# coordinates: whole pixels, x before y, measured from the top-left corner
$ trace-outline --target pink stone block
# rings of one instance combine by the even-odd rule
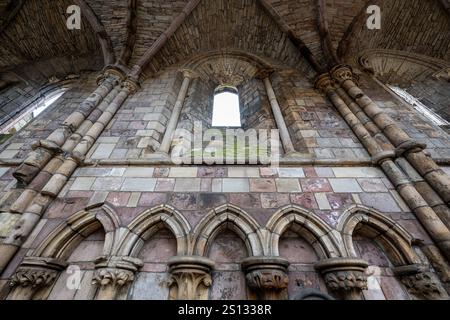
[[[276,192],[276,185],[274,180],[272,179],[250,179],[250,191],[253,192]]]
[[[341,194],[331,193],[326,195],[330,205],[333,210],[338,210],[347,208],[354,204],[354,200],[351,195],[352,194]]]
[[[321,178],[311,178],[307,179],[300,179],[302,188],[304,192],[332,192],[332,189],[327,179]]]
[[[277,208],[288,205],[290,204],[289,194],[271,193],[262,193],[261,196],[261,204],[263,208]]]
[[[294,204],[302,207],[308,209],[318,209],[318,204],[317,206],[316,200],[313,194],[311,193],[304,193],[302,194],[291,194],[290,197],[292,204]]]
[[[156,184],[155,191],[160,191],[169,192],[173,191],[175,184],[175,179],[161,178],[159,179],[158,179]]]
[[[107,197],[106,201],[114,205],[115,206],[126,206],[128,203],[131,193],[127,192],[110,192]]]
[[[259,208],[261,207],[261,203],[260,199],[259,194],[247,193],[240,193],[238,194],[231,194],[229,195],[230,199],[230,202],[235,205],[242,208]]]
[[[162,204],[166,204],[168,195],[165,193],[142,193],[142,194],[138,203],[139,206],[149,207],[153,207]]]

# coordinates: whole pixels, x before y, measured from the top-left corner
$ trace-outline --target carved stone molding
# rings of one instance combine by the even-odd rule
[[[32,150],[36,150],[37,148],[41,148],[45,149],[51,153],[53,155],[61,154],[64,152],[63,151],[60,146],[53,142],[48,140],[40,140],[33,142],[31,145]]]
[[[255,77],[256,79],[260,79],[262,80],[266,78],[270,78],[271,76],[275,71],[274,69],[268,68],[264,68],[266,69],[261,69],[256,72]]]
[[[365,275],[365,271],[368,267],[368,263],[361,259],[343,258],[334,258],[321,261],[315,265],[315,269],[321,273],[327,286],[330,290],[341,298],[348,300],[360,299],[361,297],[362,290],[367,290],[367,276]]]
[[[115,299],[122,288],[134,281],[135,277],[134,276],[136,272],[143,264],[141,260],[139,259],[129,257],[103,256],[96,259],[96,271],[93,278],[92,284],[97,285],[100,289],[97,296],[97,299],[102,300],[111,300]]]
[[[290,263],[286,260],[278,257],[251,257],[241,261],[242,268],[246,274],[246,279],[248,287],[255,292],[258,298],[262,300],[272,300],[287,299],[287,288],[289,283],[289,279],[287,273],[287,269]]]
[[[168,284],[170,289],[169,298],[172,300],[208,300],[208,290],[212,283],[212,279],[210,273],[214,266],[214,262],[204,257],[196,256],[178,256],[170,259],[168,263],[170,274]]]
[[[331,69],[330,73],[333,79],[337,81],[340,84],[344,82],[349,80],[354,82],[357,81],[351,67],[347,65],[338,65]]]
[[[331,77],[328,73],[326,73],[321,75],[316,79],[315,86],[318,90],[326,94],[331,91],[335,90],[335,83]]]
[[[43,289],[51,286],[58,277],[61,271],[65,269],[66,263],[49,258],[31,257],[26,257],[15,273],[9,280],[9,284],[12,290],[7,298],[11,300],[31,300],[39,292]]]
[[[134,280],[134,274],[132,271],[120,269],[107,268],[98,270],[97,270],[93,279],[92,283],[101,287],[114,286],[121,287]]]
[[[97,78],[97,84],[100,85],[105,81],[110,82],[114,85],[118,85],[119,81],[123,81],[125,78],[125,71],[118,67],[119,66],[110,65],[105,67],[103,71]]]
[[[184,68],[186,69],[181,69],[180,71],[183,75],[183,77],[191,79],[195,79],[199,77],[199,74],[196,72],[190,69],[188,69]]]
[[[17,287],[15,286],[26,287],[36,289],[52,284],[59,274],[66,266],[66,264],[53,259],[30,257],[24,259],[24,260],[15,273],[11,278],[9,283],[11,287]]]
[[[404,154],[421,152],[427,148],[427,145],[413,140],[411,140],[403,143],[398,146],[395,150],[397,157],[400,157],[404,155]]]
[[[131,95],[138,91],[140,89],[140,85],[139,82],[131,78],[127,78],[122,84],[122,88],[123,87],[127,89]]]
[[[430,272],[426,266],[420,265],[411,265],[394,268],[394,274],[399,277],[402,282],[410,293],[419,299],[426,300],[447,300],[449,297],[446,291],[434,273]]]

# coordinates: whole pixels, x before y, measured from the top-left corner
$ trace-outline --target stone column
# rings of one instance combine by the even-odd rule
[[[287,269],[290,263],[286,260],[279,257],[268,257],[263,256],[259,257],[251,257],[243,260],[241,264],[243,270],[246,274],[246,279],[247,285],[256,295],[257,299],[262,300],[284,300],[288,299],[288,295],[287,291],[289,280],[287,273]]]
[[[396,162],[398,165],[409,177],[416,189],[423,197],[430,206],[435,212],[448,229],[450,229],[450,208],[444,203],[442,199],[423,177],[419,174],[405,158],[401,157],[396,160]]]
[[[371,135],[336,92],[333,81],[327,73],[318,78],[316,85],[321,91],[325,92],[336,108],[352,129],[357,137],[366,148],[372,157],[374,163],[380,165],[383,170],[392,183],[427,231],[446,257],[450,260],[450,232],[443,222],[439,218],[401,170],[396,165],[393,160],[396,156],[394,152],[389,150],[385,151]]]
[[[117,95],[112,102],[98,118],[72,152],[68,154],[67,158],[59,159],[56,167],[52,168],[53,176],[49,176],[41,190],[32,200],[25,210],[20,219],[11,233],[0,246],[0,271],[1,273],[17,251],[39,221],[41,216],[52,200],[62,189],[74,171],[84,159],[84,157],[118,110],[127,98],[131,94],[138,89],[138,83],[128,78],[122,85],[121,91]]]
[[[315,266],[316,270],[321,273],[327,286],[333,294],[335,294],[337,298],[345,300],[363,300],[362,290],[367,290],[367,278],[365,274],[368,264],[366,261],[360,259],[346,258],[333,258],[331,259],[325,260],[318,262]]]
[[[184,77],[177,99],[173,108],[172,113],[170,118],[162,141],[158,151],[159,153],[163,153],[165,155],[169,153],[172,142],[173,136],[176,129],[186,96],[192,79],[196,78],[197,76],[193,71],[189,70],[183,70],[183,77]]]
[[[98,78],[98,88],[83,102],[79,108],[75,111],[63,122],[61,126],[52,133],[44,140],[36,141],[32,146],[33,150],[13,174],[16,179],[21,183],[28,184],[55,155],[62,153],[61,147],[67,139],[81,124],[117,84],[120,80],[122,76],[121,72],[113,68],[109,68]]]
[[[280,132],[280,136],[286,156],[295,153],[296,151],[293,144],[287,127],[280,107],[273,89],[269,74],[261,76],[262,77],[270,103],[275,120],[278,128]]]
[[[7,298],[9,300],[32,300],[35,295],[41,290],[51,286],[58,277],[61,271],[65,269],[66,264],[53,259],[39,258],[33,257],[29,257],[24,260],[10,280],[10,286],[12,290]]]
[[[170,259],[168,263],[170,276],[168,284],[169,286],[169,296],[170,300],[207,300],[209,287],[212,285],[211,271],[214,266],[214,262],[204,257],[196,256],[178,256]]]
[[[353,81],[353,73],[351,67],[344,65],[338,65],[330,71],[332,76],[346,91],[351,96],[367,115],[381,130],[396,148],[397,156],[405,156],[412,165],[436,191],[440,195],[447,205],[450,205],[450,179],[436,163],[423,151],[426,147],[425,145],[418,143],[412,139],[398,126],[396,122],[373,102]]]
[[[420,265],[409,265],[394,268],[394,273],[401,281],[412,295],[421,300],[448,300],[449,296],[434,273],[430,272],[426,266]]]
[[[130,94],[134,93],[138,88],[138,84],[129,79],[124,82],[121,90],[114,100],[91,127],[80,142],[77,145],[71,154],[58,169],[42,190],[42,195],[48,195],[52,197],[56,197],[80,163],[83,161],[85,156],[119,109]]]
[[[116,300],[119,296],[121,292],[127,288],[129,284],[133,282],[135,278],[134,275],[139,268],[143,266],[143,262],[139,259],[127,257],[100,257],[96,262],[96,271],[92,283],[99,287],[96,298],[98,300]]]

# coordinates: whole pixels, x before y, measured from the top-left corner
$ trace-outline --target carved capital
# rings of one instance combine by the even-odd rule
[[[330,73],[333,79],[337,81],[340,85],[341,84],[346,81],[350,80],[351,81],[355,81],[355,76],[351,67],[347,65],[338,65],[331,69]]]
[[[258,70],[256,74],[255,73],[255,78],[263,80],[263,79],[270,78],[270,77],[275,71],[274,69],[268,68],[264,68],[266,69],[262,69]]]
[[[257,295],[260,299],[266,300],[283,299],[287,298],[287,294],[286,290],[289,283],[289,279],[287,273],[287,269],[289,265],[289,261],[276,257],[251,257],[242,261],[242,267],[246,275],[246,279],[248,287],[255,291]]]
[[[335,84],[333,80],[329,74],[327,73],[321,75],[316,79],[315,86],[318,90],[326,94],[327,94],[331,91],[335,90]]]
[[[51,285],[55,281],[59,274],[66,266],[66,264],[53,259],[33,257],[29,257],[24,260],[15,273],[11,278],[9,283],[11,287],[23,287],[37,289]]]
[[[106,256],[102,256],[96,259],[96,272],[93,279],[92,283],[101,287],[108,286],[114,286],[121,287],[134,280],[134,275],[137,270],[143,265],[142,260],[128,257]]]
[[[195,79],[199,77],[198,73],[197,73],[194,71],[190,69],[181,69],[180,71],[183,75],[183,77],[188,78],[192,80],[193,79]]]
[[[112,85],[117,85],[121,80],[122,82],[125,78],[125,74],[124,70],[123,70],[117,66],[111,65],[107,65],[104,69],[102,73],[97,77],[97,84],[100,85],[104,82],[106,81],[111,82]]]
[[[367,276],[364,274],[369,264],[363,260],[346,258],[333,258],[328,260],[320,261],[315,265],[315,269],[321,273],[328,288],[340,296],[345,299],[354,299],[359,297],[362,290],[367,290]]]
[[[170,275],[168,283],[170,290],[170,300],[206,300],[208,297],[208,290],[212,283],[212,279],[210,273],[214,265],[212,261],[204,257],[188,256],[184,256],[180,257],[174,257],[168,261]]]
[[[132,271],[120,269],[107,268],[103,269],[96,270],[96,272],[93,279],[92,284],[102,287],[110,286],[117,287],[122,287],[130,282],[134,281],[134,274]]]
[[[139,82],[131,78],[127,78],[122,84],[123,85],[121,86],[129,91],[129,94],[133,94],[139,90],[140,86]]]
[[[449,297],[446,291],[438,279],[435,274],[429,271],[426,266],[418,265],[412,265],[406,266],[398,267],[394,269],[394,274],[399,277],[401,281],[405,286],[410,293],[415,296],[419,299],[428,300],[439,300],[448,299]]]

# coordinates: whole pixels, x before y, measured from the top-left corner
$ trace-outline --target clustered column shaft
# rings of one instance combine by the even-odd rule
[[[116,85],[119,78],[117,72],[112,70],[107,70],[103,76],[99,80],[99,86],[81,105],[78,109],[74,112],[63,122],[61,126],[48,136],[47,139],[35,142],[33,146],[34,151],[30,153],[19,168],[13,174],[18,181],[23,183],[28,184],[54,156],[62,151],[61,147],[70,135],[77,130],[83,122],[111,91]]]
[[[395,146],[397,155],[404,155],[416,170],[423,176],[442,198],[446,204],[450,204],[450,179],[436,163],[423,151],[425,147],[409,137],[406,132],[401,129],[393,119],[380,108],[357,86],[353,80],[353,75],[350,67],[340,65],[333,68],[330,72],[334,79],[338,81],[341,86],[357,103],[371,120],[375,123],[394,146]]]
[[[120,89],[116,86],[118,82],[116,78],[115,86],[109,92],[95,110],[91,110],[90,114],[78,123],[77,130],[72,130],[72,133],[66,141],[60,143],[61,149],[66,155],[59,154],[46,162],[45,166],[41,172],[35,178],[31,178],[30,184],[22,195],[12,206],[15,212],[23,214],[11,233],[0,246],[0,271],[1,273],[31,232],[50,203],[56,197],[79,164],[83,161],[84,157],[118,110],[130,94],[137,90],[138,84],[134,81],[130,79],[125,80]]]
[[[396,154],[392,151],[385,151],[376,141],[354,113],[350,110],[348,106],[336,92],[335,83],[329,74],[324,74],[319,77],[317,83],[318,88],[325,92],[345,120],[349,125],[366,148],[373,158],[375,163],[379,164],[397,189],[400,194],[436,243],[446,257],[450,260],[450,231],[440,219],[433,210],[414,187],[406,176],[397,166],[394,161]]]

